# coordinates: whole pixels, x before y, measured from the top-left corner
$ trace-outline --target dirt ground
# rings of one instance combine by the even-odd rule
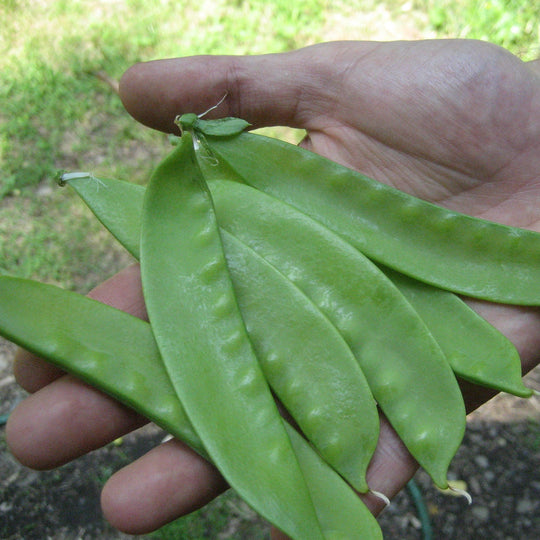
[[[451,479],[462,481],[474,500],[470,507],[464,499],[443,494],[433,487],[427,475],[420,471],[415,479],[430,517],[433,539],[454,540],[534,540],[540,537],[540,396],[525,400],[505,395],[500,395],[469,417],[465,439],[451,467]],[[111,445],[54,471],[36,472],[23,467],[14,460],[6,446],[3,427],[0,427],[0,538],[6,540],[33,540],[124,539],[131,538],[112,529],[103,519],[99,505],[99,491],[111,473],[159,443],[163,437],[162,432],[151,426],[123,439],[121,444]],[[177,537],[186,539],[203,538],[248,539],[267,537],[267,526],[252,512],[228,494],[225,503],[217,501],[196,518],[207,523],[195,533],[183,532]],[[427,538],[409,490],[404,490],[379,519],[386,539],[393,540],[409,540]],[[0,415],[6,415],[25,395],[16,385],[11,374],[11,362],[14,346],[0,339]],[[212,529],[218,504],[226,505],[228,523],[218,531]],[[527,376],[529,385],[540,391],[540,369]],[[159,538],[172,538],[164,533]]]

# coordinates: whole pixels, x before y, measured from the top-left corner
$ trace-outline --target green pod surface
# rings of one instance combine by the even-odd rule
[[[53,286],[10,276],[0,276],[0,334],[24,348],[68,371],[132,408],[185,442],[200,454],[206,457],[206,453],[197,435],[190,424],[165,371],[149,324],[138,318],[82,295]]]
[[[391,276],[395,284],[421,314],[422,318],[444,351],[454,370],[460,376],[478,384],[524,397],[530,396],[530,390],[524,386],[521,377],[521,365],[516,356],[517,351],[507,338],[481,318],[460,299],[452,293],[424,284],[384,267],[383,271]],[[106,187],[98,192],[91,178],[78,178],[68,181],[71,185],[102,222],[137,259],[139,254],[140,219],[145,188],[132,183],[116,180],[98,180]],[[116,234],[119,229],[123,234]]]
[[[242,314],[265,376],[273,390],[303,432],[327,462],[360,492],[367,492],[366,471],[377,444],[379,428],[378,410],[368,384],[351,351],[337,330],[311,301],[296,287],[272,266],[233,236],[222,230],[227,261]]]
[[[416,198],[292,144],[255,134],[244,133],[233,137],[217,137],[207,136],[204,143],[215,156],[234,171],[242,181],[298,208],[341,236],[373,260],[426,283],[461,294],[501,303],[529,305],[540,305],[540,234],[533,231],[510,227],[460,214]]]
[[[439,487],[446,488],[448,466],[461,442],[465,428],[465,408],[458,384],[440,348],[420,318],[394,285],[373,263],[328,229],[291,206],[244,184],[228,181],[215,182],[211,185],[220,226],[248,245],[274,266],[310,298],[338,329],[358,360],[376,400],[392,425],[411,453]]]
[[[383,268],[387,276],[392,280],[422,318],[442,349],[454,372],[459,376],[471,382],[516,395],[520,397],[530,397],[533,393],[532,389],[525,387],[522,378],[520,356],[514,345],[505,336],[486,321],[454,294],[443,290],[437,289],[391,270]]]
[[[99,220],[130,254],[139,260],[140,256],[140,236],[142,212],[146,187],[129,182],[105,178],[97,178],[91,174],[87,176],[78,176],[64,183],[72,187]],[[96,184],[102,188],[98,192]]]
[[[335,328],[303,293],[255,252],[223,230],[222,238],[228,265],[239,305],[264,374],[275,393],[308,438],[330,464],[360,492],[367,491],[366,470],[377,443],[379,425],[375,402],[365,378],[349,348]],[[138,243],[144,188],[124,182],[105,180],[105,187],[114,183],[114,189],[97,192],[88,180],[78,178],[69,182],[115,236],[118,231],[123,232],[116,237],[135,257],[139,258]],[[122,215],[121,223],[115,218]]]
[[[59,182],[62,186],[67,185],[71,186],[85,202],[97,218],[111,233],[134,257],[138,258],[140,249],[140,225],[144,195],[146,188],[133,183],[129,183],[129,188],[124,184],[128,183],[106,178],[99,178],[89,173],[64,174]]]
[[[79,294],[30,280],[0,275],[0,334],[14,342],[86,381],[139,412],[204,456],[206,453],[178,398],[163,364],[149,324],[128,314]],[[330,468],[292,427],[285,425],[301,467],[327,540],[342,540],[361,537],[370,540],[382,540],[382,534],[376,520],[352,489]]]
[[[145,195],[141,228],[141,273],[143,292],[152,329],[166,369],[190,420],[210,457],[228,482],[249,505],[292,538],[324,538],[309,492],[285,427],[250,342],[236,300],[227,266],[210,194],[195,158],[191,135],[185,132],[179,145],[160,164],[153,174]]]

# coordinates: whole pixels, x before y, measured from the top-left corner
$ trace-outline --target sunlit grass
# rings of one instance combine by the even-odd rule
[[[77,167],[89,154],[98,154],[103,165],[114,175],[118,158],[113,151],[108,158],[109,148],[123,146],[133,135],[144,143],[148,140],[141,131],[132,126],[119,101],[96,75],[104,73],[113,79],[118,77],[133,63],[157,58],[201,54],[251,54],[282,51],[304,45],[315,38],[317,29],[322,23],[325,2],[314,0],[295,2],[257,0],[249,2],[213,1],[112,1],[97,0],[82,2],[52,1],[11,1],[0,6],[0,16],[5,23],[0,40],[0,69],[3,74],[0,84],[1,117],[0,156],[1,163],[0,196],[17,187],[37,183],[52,176],[56,168],[63,167],[65,163]],[[91,130],[82,131],[80,127],[88,117],[93,117]],[[79,149],[75,156],[73,145]]]
[[[531,60],[540,56],[540,3],[533,1],[509,0],[421,0],[414,3],[418,8],[425,9],[429,16],[429,22],[436,31],[441,34],[454,37],[479,39],[495,43],[506,48],[524,60]]]

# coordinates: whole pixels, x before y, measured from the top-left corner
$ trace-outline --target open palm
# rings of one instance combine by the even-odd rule
[[[435,41],[382,43],[346,42],[322,44],[285,54],[248,57],[196,57],[153,62],[132,67],[121,80],[121,96],[128,110],[137,120],[163,131],[173,131],[175,115],[186,112],[203,112],[227,94],[225,102],[209,116],[239,116],[258,126],[283,125],[305,129],[308,135],[300,144],[331,159],[412,194],[459,211],[504,223],[540,231],[540,62],[524,63],[500,48],[476,41]],[[13,452],[25,463],[38,468],[57,465],[97,447],[141,424],[143,420],[103,395],[24,353],[19,355],[15,370],[20,384],[35,394],[19,406],[9,422],[8,439]],[[133,534],[148,531],[205,503],[226,487],[216,471],[176,440],[159,447],[113,476],[105,487],[102,500],[105,513],[114,525]],[[521,354],[524,372],[534,367],[540,360],[540,310],[471,301],[471,305],[512,340]],[[387,423],[383,423],[379,446],[368,474],[372,487],[391,496],[400,490],[415,471],[416,465]],[[144,318],[145,314],[137,267],[126,270],[99,287],[91,295]],[[463,391],[470,410],[490,397],[485,391],[464,383]],[[376,512],[380,502],[368,496],[366,501]],[[74,420],[73,403],[82,405]]]

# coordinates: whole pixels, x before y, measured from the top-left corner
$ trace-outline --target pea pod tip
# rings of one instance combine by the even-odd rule
[[[384,503],[384,507],[383,510],[387,508],[391,505],[391,502],[389,498],[383,493],[375,490],[369,489],[369,493],[379,499]]]
[[[56,176],[57,181],[60,186],[64,186],[71,180],[81,178],[88,178],[98,180],[91,173],[87,172],[71,172],[71,173],[63,171],[59,171]]]

